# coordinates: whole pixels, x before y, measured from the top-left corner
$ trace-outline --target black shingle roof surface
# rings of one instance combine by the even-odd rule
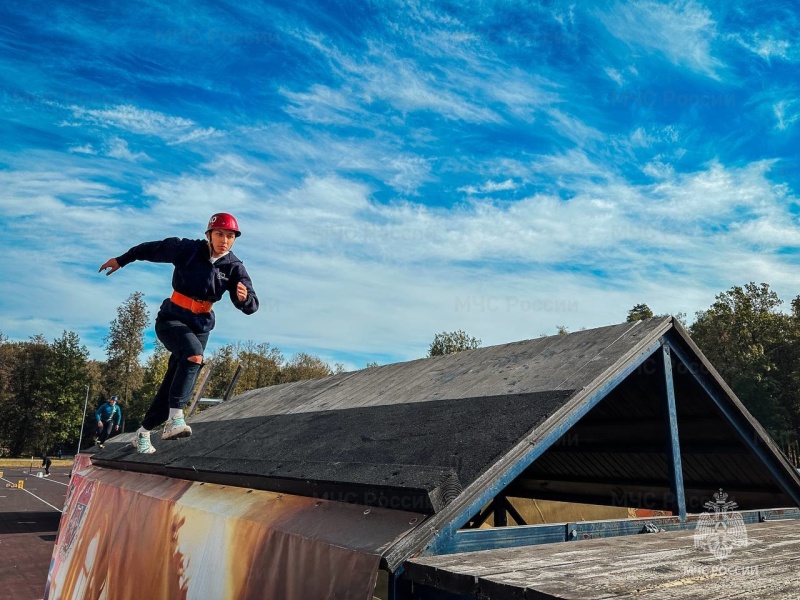
[[[671,318],[636,322],[472,350],[446,356],[383,366],[324,378],[249,391],[190,420],[194,433],[190,439],[163,441],[154,433],[155,455],[137,455],[129,444],[111,444],[95,455],[94,462],[109,467],[161,473],[192,479],[389,506],[422,512],[436,512],[519,443],[528,434],[560,410],[584,387],[594,385],[645,343],[650,343],[670,327]]]

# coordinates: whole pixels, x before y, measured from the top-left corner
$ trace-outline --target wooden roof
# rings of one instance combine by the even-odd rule
[[[478,349],[441,357],[424,359],[250,391],[192,418],[193,437],[161,443],[154,434],[155,455],[137,455],[126,446],[110,445],[95,458],[111,466],[260,488],[431,512],[441,509],[536,427],[563,409],[575,392],[589,385],[640,343],[669,327],[666,320],[652,320]]]
[[[664,364],[661,349],[667,343],[677,354],[673,368],[678,424],[683,424],[681,444],[688,443],[685,461],[690,498],[700,501],[720,486],[737,493],[745,504],[772,506],[798,505],[800,482],[796,473],[672,317],[646,320],[472,350],[451,355],[383,366],[324,378],[253,390],[191,418],[192,438],[162,442],[154,432],[155,455],[139,455],[127,444],[110,443],[93,457],[96,465],[161,474],[183,478],[393,508],[432,515],[386,553],[390,570],[422,548],[437,552],[436,539],[443,539],[464,525],[485,503],[504,490],[523,496],[641,506],[641,492],[655,492],[660,504],[649,508],[671,508],[668,449],[670,433],[664,425]],[[128,436],[111,439],[126,442]]]
[[[800,553],[800,522],[793,519],[746,525],[742,546],[731,547],[730,555],[720,560],[706,549],[695,547],[700,529],[637,535],[633,538],[610,538],[418,558],[405,562],[405,576],[420,586],[455,595],[449,597],[506,599],[599,600],[614,598],[634,598],[638,600],[746,598],[777,600],[800,597],[800,579],[796,575],[797,557]],[[415,587],[418,597],[441,597],[433,594],[425,595]]]

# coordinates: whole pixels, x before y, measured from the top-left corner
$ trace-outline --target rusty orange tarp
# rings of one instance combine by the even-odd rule
[[[208,599],[287,599],[308,600],[333,598],[365,600],[372,599],[381,552],[421,522],[424,516],[413,513],[247,489],[109,469],[92,466],[86,456],[77,457],[50,567],[45,600]]]

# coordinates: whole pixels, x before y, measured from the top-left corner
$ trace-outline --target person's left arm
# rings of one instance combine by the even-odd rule
[[[232,271],[232,285],[229,290],[230,298],[235,307],[245,314],[249,315],[255,313],[259,307],[259,301],[253,287],[252,282],[247,271],[242,263],[237,263]]]
[[[95,420],[97,421],[98,427],[102,427],[103,408],[108,403],[103,403],[97,410],[95,414]]]

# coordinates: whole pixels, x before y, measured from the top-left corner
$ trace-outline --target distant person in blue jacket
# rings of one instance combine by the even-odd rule
[[[133,443],[139,453],[156,452],[150,441],[150,431],[166,421],[161,440],[189,437],[193,432],[185,420],[183,410],[188,402],[203,361],[203,354],[211,331],[215,325],[215,315],[211,307],[227,292],[234,306],[246,315],[254,314],[260,305],[244,263],[230,251],[234,243],[241,234],[237,220],[229,213],[216,213],[209,219],[204,240],[171,238],[139,244],[118,257],[109,259],[99,269],[109,275],[133,261],[140,260],[161,263],[171,263],[174,267],[172,278],[173,294],[162,302],[155,323],[156,335],[170,353],[167,371]]]
[[[118,396],[112,395],[107,402],[104,402],[97,410],[95,414],[97,425],[97,433],[95,441],[98,447],[103,448],[106,440],[111,436],[112,429],[118,432],[122,417],[122,411],[118,404]]]

